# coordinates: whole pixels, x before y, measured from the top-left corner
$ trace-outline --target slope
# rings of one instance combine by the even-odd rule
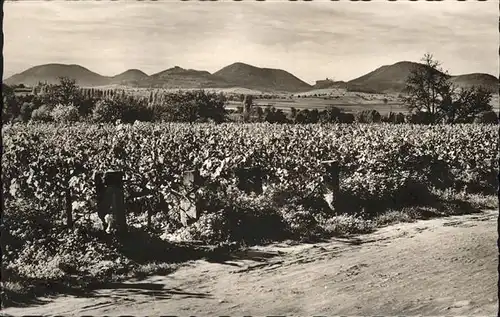
[[[12,85],[24,84],[28,86],[34,86],[41,82],[45,82],[51,84],[55,84],[59,82],[59,77],[68,77],[74,79],[79,86],[94,86],[105,85],[109,83],[109,78],[93,72],[79,65],[71,64],[72,65],[64,64],[45,64],[30,68],[23,72],[14,75],[5,80],[4,83]]]
[[[350,90],[371,91],[389,93],[398,93],[402,92],[405,86],[406,79],[415,67],[428,67],[422,64],[413,62],[404,61],[389,65],[385,65],[367,74],[348,82],[348,87]],[[458,87],[469,88],[473,86],[482,86],[493,92],[498,93],[498,79],[492,75],[479,73],[465,75],[449,76],[449,80]]]
[[[499,88],[499,80],[494,76],[488,74],[480,73],[474,73],[468,74],[463,75],[453,76],[449,80],[458,87],[469,88],[473,86],[480,86],[490,91],[490,92],[498,94]]]
[[[201,71],[190,69],[184,69],[178,66],[174,67],[152,75],[141,83],[141,86],[147,87],[166,88],[216,88],[214,87],[221,88],[232,86],[222,79],[215,76],[206,71]]]
[[[225,67],[214,73],[214,75],[235,86],[240,86],[245,88],[262,90],[267,91],[277,91],[296,92],[309,90],[313,87],[288,72],[280,69],[260,68],[250,65],[238,62]]]
[[[118,75],[114,76],[110,78],[110,84],[136,86],[140,85],[141,82],[145,80],[149,77],[147,74],[140,70],[136,69],[130,69]]]
[[[411,71],[416,67],[426,67],[423,65],[418,63],[403,61],[390,65],[385,65],[367,74],[348,82],[349,89],[354,90],[359,89],[370,90],[380,92],[400,92],[404,89],[406,80]]]

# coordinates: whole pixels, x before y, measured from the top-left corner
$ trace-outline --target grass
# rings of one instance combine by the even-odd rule
[[[335,216],[326,220],[321,226],[326,233],[331,236],[343,237],[355,234],[362,234],[369,233],[374,231],[376,227],[376,223],[371,220],[367,220],[362,218],[351,215],[338,215],[340,216]]]
[[[428,219],[438,217],[443,217],[457,215],[471,214],[481,212],[482,210],[498,208],[498,197],[494,195],[472,194],[466,194],[462,192],[456,193],[444,191],[440,191],[435,194],[440,198],[436,203],[425,206],[415,206],[407,207],[397,210],[390,210],[378,216],[374,219],[375,227],[381,227],[393,224],[412,222],[423,219]]]
[[[416,221],[417,210],[406,209],[408,210],[390,210],[376,217],[375,221],[376,227],[381,227],[393,224],[406,222],[407,223]]]

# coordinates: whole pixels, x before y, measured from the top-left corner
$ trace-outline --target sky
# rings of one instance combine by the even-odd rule
[[[306,82],[313,83],[318,79],[351,80],[382,66],[402,61],[419,61],[426,52],[432,53],[452,75],[479,72],[488,73],[498,77],[499,69],[499,1],[462,1],[447,0],[439,2],[374,0],[370,2],[331,1],[293,2],[279,0],[260,2],[246,0],[239,2],[221,0],[216,2],[198,1],[66,1],[41,1],[19,0],[14,2],[4,2],[4,74],[5,78],[37,65],[51,63],[78,64],[102,75],[113,76],[126,70],[136,68],[151,74],[176,66],[213,72],[235,62],[247,63],[258,67],[279,68],[290,72]]]

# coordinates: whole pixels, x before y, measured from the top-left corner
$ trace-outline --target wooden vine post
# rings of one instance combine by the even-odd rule
[[[95,173],[95,181],[97,197],[97,204],[98,214],[103,224],[107,225],[109,229],[115,229],[119,233],[123,233],[127,232],[127,227],[124,197],[123,177],[124,173],[121,171],[108,171],[106,172],[99,172]],[[106,215],[111,215],[114,220],[111,222],[106,222]]]
[[[199,218],[201,211],[201,203],[200,198],[198,194],[198,190],[202,184],[202,181],[199,172],[194,170],[183,172],[183,187],[181,199],[180,204],[180,213],[181,223],[186,226],[197,220]]]
[[[321,162],[325,167],[326,173],[324,177],[325,199],[329,206],[332,211],[336,211],[337,205],[337,199],[339,195],[340,191],[340,181],[339,183],[340,175],[340,169],[338,161],[331,160]]]
[[[257,167],[250,167],[248,168],[244,168],[238,169],[235,173],[237,177],[237,188],[247,193],[254,193],[258,195],[263,194],[263,173],[261,168]]]
[[[70,185],[70,181],[71,177],[68,169],[66,169],[65,182],[64,194],[65,206],[66,222],[67,228],[72,228],[73,226],[72,204],[71,190]]]

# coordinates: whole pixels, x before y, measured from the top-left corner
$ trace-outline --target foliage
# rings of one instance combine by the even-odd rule
[[[123,117],[123,104],[116,100],[110,99],[100,99],[95,105],[92,111],[92,121],[97,122],[113,122]]]
[[[456,100],[451,101],[451,98],[444,99],[448,102],[446,104],[444,101],[441,107],[444,113],[446,123],[471,123],[474,119],[474,117],[483,112],[491,111],[492,108],[490,104],[492,96],[490,92],[480,87],[473,87],[469,89],[461,89],[456,95]]]
[[[110,95],[110,96],[105,98],[111,99],[116,106],[116,108],[120,110],[121,115],[119,119],[126,123],[132,123],[137,120],[140,121],[152,121],[153,117],[153,113],[152,109],[148,105],[146,98],[138,98],[131,96]]]
[[[447,80],[447,74],[442,70],[438,61],[434,60],[432,54],[425,54],[421,61],[423,65],[414,67],[407,79],[404,93],[408,94],[404,99],[405,104],[411,112],[426,112],[434,116],[438,113],[441,105],[442,95],[450,90],[450,85]]]
[[[83,90],[77,86],[75,81],[69,78],[61,77],[59,83],[54,85],[43,84],[41,83],[37,86],[33,87],[31,95],[17,96],[16,98],[18,103],[23,101],[33,103],[33,110],[45,105],[52,109],[59,105],[70,108],[74,107],[77,109],[79,117],[83,118],[90,114],[93,106],[95,104],[96,100],[89,95],[85,94]]]
[[[289,114],[289,118],[291,122],[294,122],[298,112],[296,108],[295,107],[291,107],[290,110]]]
[[[113,169],[125,171],[125,196],[130,197],[132,193],[145,192],[162,199],[167,207],[152,201],[146,206],[153,214],[154,230],[168,230],[181,240],[201,240],[205,242],[238,241],[248,243],[258,243],[289,238],[310,240],[324,235],[369,232],[385,212],[415,205],[432,203],[432,191],[446,189],[465,189],[469,192],[496,189],[498,164],[498,129],[492,125],[473,125],[467,124],[424,126],[403,124],[399,125],[331,124],[306,125],[272,124],[191,124],[173,123],[153,124],[137,122],[133,124],[19,124],[3,126],[2,193],[4,214],[1,226],[2,253],[9,281],[20,279],[45,283],[72,280],[76,274],[84,281],[102,281],[119,272],[125,272],[138,264],[124,254],[131,248],[124,247],[115,238],[99,234],[96,217],[92,218],[91,211],[95,210],[94,172]],[[183,171],[198,169],[206,185],[200,192],[205,204],[201,218],[187,228],[178,228],[178,193],[181,189]],[[336,210],[331,211],[323,199],[327,189],[322,185],[326,171],[321,160],[337,159],[341,167],[340,192]],[[265,189],[262,195],[245,194],[237,189],[235,172],[244,167],[258,167],[263,170]],[[63,192],[70,187],[75,230],[65,229]],[[154,257],[162,253],[143,246],[140,251]],[[129,213],[129,224],[141,223],[138,214]],[[131,239],[136,244],[145,237]],[[164,250],[166,245],[162,244],[157,249]]]
[[[91,204],[94,191],[92,173],[97,170],[120,169],[127,175],[126,193],[149,190],[163,194],[167,202],[172,199],[170,189],[179,190],[182,172],[191,169],[199,169],[217,186],[229,186],[235,182],[234,170],[246,166],[256,166],[264,169],[267,182],[280,184],[288,192],[308,192],[307,188],[321,177],[323,169],[319,161],[338,158],[343,170],[343,190],[366,201],[378,195],[390,198],[409,182],[419,182],[427,186],[470,187],[486,188],[495,186],[498,155],[496,148],[497,128],[485,125],[466,125],[425,127],[412,125],[280,125],[260,124],[244,125],[232,124],[212,125],[161,124],[107,125],[78,124],[70,126],[38,125],[17,125],[4,127],[3,132],[2,180],[4,199],[25,198],[33,199],[41,206],[61,206],[60,197],[68,176],[75,201]]]
[[[476,115],[476,118],[474,119],[474,123],[493,124],[498,124],[498,119],[499,121],[498,115],[496,112],[492,111],[484,111],[486,112],[482,112]]]
[[[405,121],[406,123],[419,124],[429,124],[433,123],[435,119],[432,115],[427,112],[417,112],[415,113],[410,113],[405,115]]]
[[[264,120],[265,122],[274,123],[286,123],[288,122],[287,118],[285,114],[281,109],[277,109],[273,107],[272,106],[269,110],[264,113]]]
[[[243,120],[244,122],[248,122],[249,121],[253,105],[253,96],[251,95],[245,95],[242,103],[243,111]]]
[[[392,123],[398,124],[403,123],[404,123],[405,119],[405,115],[402,113],[397,113],[391,112],[387,114],[382,116],[381,117],[381,122]]]
[[[375,110],[363,110],[355,114],[355,118],[356,122],[361,123],[379,123],[381,120],[381,116],[379,112]]]
[[[333,106],[330,106],[320,114],[320,122],[325,123],[337,123],[341,122],[342,110],[338,108]]]
[[[53,110],[52,109],[51,115],[54,121],[59,122],[74,122],[78,121],[79,117],[79,113],[77,108],[73,105],[67,105],[57,104]]]
[[[74,287],[78,284],[88,284],[99,281],[107,281],[115,274],[132,267],[133,263],[117,252],[118,245],[116,240],[101,241],[98,231],[77,224],[74,230],[67,230],[59,220],[56,213],[49,213],[43,208],[27,201],[17,201],[13,204],[8,202],[4,207],[1,228],[2,261],[3,259],[2,278],[3,282],[17,283],[24,290],[25,296],[32,292],[26,288],[41,287],[52,289],[51,285],[56,286],[66,285]],[[2,291],[3,304],[9,304],[12,294]]]
[[[416,67],[412,70],[406,81],[405,90],[406,95],[402,98],[404,103],[411,113],[416,114],[424,113],[424,116],[411,118],[412,122],[419,121],[422,123],[461,123],[472,122],[475,116],[482,112],[491,110],[490,102],[492,95],[489,91],[480,87],[474,87],[467,89],[458,89],[449,82],[449,75],[441,69],[439,62],[433,59],[432,54],[425,54],[422,60],[423,64]]]
[[[44,92],[41,97],[44,103],[52,107],[59,105],[68,106],[74,106],[79,108],[83,97],[81,92],[79,88],[76,84],[75,80],[65,77],[61,77],[59,83],[55,85],[47,85],[44,90]]]
[[[14,89],[2,83],[2,97],[3,101],[2,106],[2,122],[4,123],[12,120],[18,116],[20,112],[20,108],[18,103],[17,103],[15,98]]]
[[[354,114],[350,113],[342,113],[340,116],[340,123],[345,123],[349,124],[355,122],[355,118]]]
[[[320,118],[319,110],[315,109],[311,110],[307,109],[304,109],[299,111],[298,112],[295,117],[295,123],[305,124],[318,123]]]
[[[53,120],[52,115],[52,107],[51,107],[47,105],[42,105],[41,107],[36,109],[32,111],[31,116],[32,121],[48,122]]]
[[[262,107],[256,106],[257,107],[253,107],[253,111],[256,117],[258,122],[262,122],[262,120],[264,115],[264,111]]]
[[[198,120],[211,120],[218,123],[223,122],[226,114],[225,107],[226,100],[224,95],[198,90],[200,91],[181,91],[174,93],[167,94],[163,96],[163,101],[158,104],[154,105],[154,116],[156,120],[171,122],[194,122]]]

